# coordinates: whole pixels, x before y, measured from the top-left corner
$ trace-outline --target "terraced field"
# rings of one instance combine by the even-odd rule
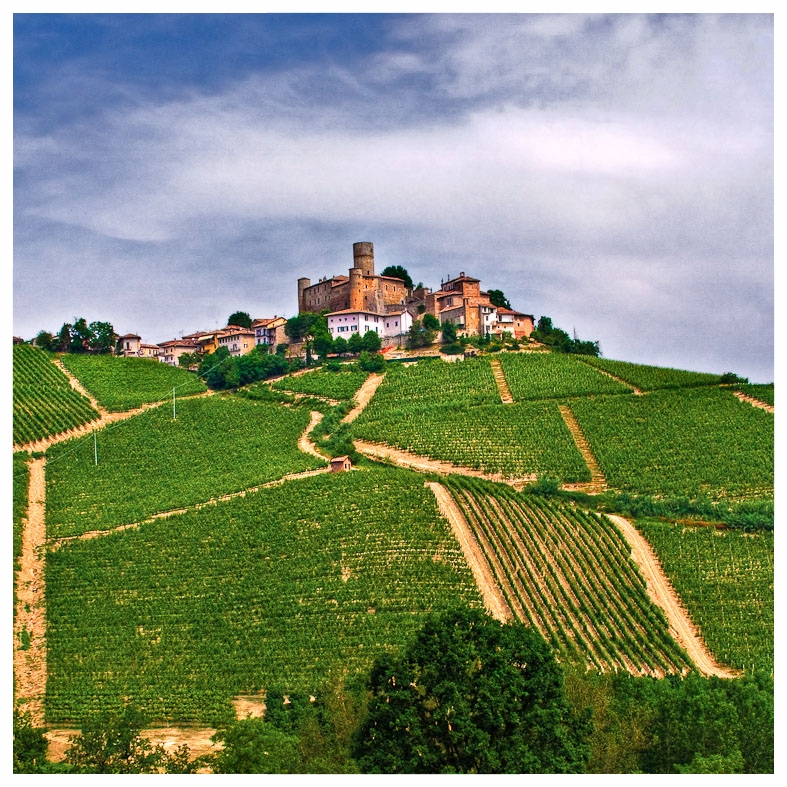
[[[588,356],[583,356],[582,362],[603,370],[619,378],[643,391],[651,391],[663,389],[675,389],[689,387],[709,385],[718,385],[720,375],[645,365]]]
[[[137,408],[144,404],[172,399],[174,389],[176,397],[205,392],[207,388],[202,380],[193,373],[152,359],[102,356],[64,354],[61,359],[63,364],[98,401],[101,406],[113,413]]]
[[[631,548],[607,518],[518,493],[505,486],[451,476],[447,485],[467,520],[497,581],[513,617],[537,628],[563,659],[603,671],[623,669],[635,674],[662,674],[680,672],[691,664],[669,633],[666,619],[648,598],[645,582],[630,558]]]
[[[51,361],[46,353],[29,345],[16,345],[13,349],[13,445],[23,445],[53,434],[58,434],[98,418],[99,414],[82,395],[72,388],[68,379]]]
[[[298,450],[298,439],[311,422],[309,412],[233,397],[216,396],[181,401],[174,421],[169,407],[156,408],[104,429],[95,436],[59,444],[49,450],[47,469],[47,531],[49,537],[74,536],[92,530],[103,530],[139,521],[155,513],[180,508],[296,473],[325,466],[325,462]]]
[[[340,372],[324,371],[317,371],[295,376],[289,375],[275,382],[272,387],[277,390],[320,396],[337,400],[351,400],[368,376],[367,372],[357,371],[344,371]]]
[[[742,403],[728,390],[715,387],[660,391],[637,397],[591,397],[573,400],[570,406],[591,446],[609,485],[615,488],[640,494],[705,495],[715,499],[750,497],[772,497],[774,488],[774,415]]]
[[[541,354],[531,353],[525,354],[501,353],[499,357],[510,391],[515,401],[534,400],[605,394],[631,393],[631,387],[600,373],[574,356],[549,353]]]
[[[480,597],[457,544],[419,474],[382,468],[360,472],[325,475],[268,489],[223,504],[90,541],[75,541],[48,555],[47,572],[49,668],[46,709],[49,723],[72,726],[102,708],[119,708],[126,696],[154,719],[212,725],[233,720],[232,696],[274,686],[287,690],[311,691],[332,672],[366,670],[379,652],[401,646],[419,626],[425,614],[457,603],[480,605]]]
[[[639,521],[638,527],[650,543],[708,646],[718,659],[747,672],[763,671],[772,675],[774,664],[774,533],[765,531],[750,534],[707,527],[689,527],[669,522]]]

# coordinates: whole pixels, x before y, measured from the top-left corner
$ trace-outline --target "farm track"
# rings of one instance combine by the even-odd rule
[[[389,460],[400,466],[425,472],[432,472],[444,475],[455,474],[476,477],[508,484],[516,489],[536,480],[537,476],[533,474],[513,479],[504,477],[500,474],[492,474],[443,461],[436,460],[379,443],[373,443],[355,439],[356,450],[372,458]]]
[[[602,374],[623,385],[631,389],[633,394],[639,396],[643,395],[643,391],[631,383],[616,376],[605,370],[590,364],[584,364],[587,366]]]
[[[749,404],[754,407],[764,410],[771,413],[774,413],[774,406],[739,391],[732,391],[733,394],[741,401]]]
[[[45,458],[30,461],[28,509],[22,536],[22,552],[19,571],[16,580],[16,610],[14,626],[14,688],[16,703],[30,712],[33,723],[40,727],[44,720],[44,699],[46,690],[47,670],[45,589],[45,562],[44,549],[46,537],[45,516]],[[29,640],[25,648],[23,633]]]
[[[489,362],[497,385],[502,404],[512,404],[514,400],[509,388],[504,371],[498,358],[494,358]]]
[[[372,373],[362,385],[356,393],[354,398],[357,404],[342,420],[342,423],[350,423],[358,417],[371,399],[384,378],[385,374]]]
[[[511,611],[502,594],[479,545],[467,521],[449,491],[437,482],[426,482],[426,486],[431,489],[437,501],[441,513],[449,522],[456,538],[460,545],[482,595],[486,609],[495,619],[505,623],[511,619]]]
[[[322,460],[327,460],[327,457],[318,450],[313,442],[310,438],[310,432],[322,421],[323,414],[317,411],[310,411],[311,420],[307,428],[298,440],[298,448],[303,452]]]
[[[670,631],[700,672],[705,675],[723,678],[735,678],[741,676],[741,672],[724,667],[716,662],[699,636],[688,614],[682,605],[678,596],[664,572],[655,554],[647,541],[627,519],[616,515],[605,515],[617,526],[631,547],[633,560],[639,566],[646,581],[647,592],[653,602],[663,610],[670,626]]]
[[[576,446],[589,470],[591,475],[591,483],[583,483],[564,485],[563,489],[575,491],[582,491],[592,494],[602,492],[608,488],[606,480],[587,440],[574,414],[567,405],[559,405],[559,411],[571,434]]]

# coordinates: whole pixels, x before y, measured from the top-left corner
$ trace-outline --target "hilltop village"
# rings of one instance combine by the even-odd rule
[[[443,282],[437,291],[420,285],[411,288],[403,278],[375,273],[374,245],[370,242],[353,243],[353,263],[347,275],[324,277],[312,284],[310,278],[300,278],[297,283],[299,312],[325,313],[331,338],[349,338],[356,333],[362,336],[370,330],[379,335],[383,349],[402,345],[415,320],[431,313],[442,325],[452,323],[458,335],[471,336],[485,335],[501,337],[507,332],[517,339],[529,337],[535,328],[533,315],[492,304],[489,293],[482,290],[480,280],[462,272],[456,277]],[[232,325],[217,330],[196,332],[158,344],[144,343],[140,335],[129,333],[118,337],[117,351],[119,355],[152,358],[174,366],[182,354],[207,354],[225,346],[232,356],[245,355],[258,345],[265,345],[271,353],[290,341],[285,333],[286,317],[275,317],[253,319],[250,328]]]

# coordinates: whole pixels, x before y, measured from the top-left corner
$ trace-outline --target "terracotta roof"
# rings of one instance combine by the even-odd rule
[[[132,333],[128,333],[119,337],[119,339],[123,339],[136,338],[138,339],[141,338],[140,336]]]
[[[387,315],[377,312],[371,310],[361,309],[346,309],[328,313],[326,316],[327,317],[346,314],[366,314],[374,316],[378,316],[383,317]]]

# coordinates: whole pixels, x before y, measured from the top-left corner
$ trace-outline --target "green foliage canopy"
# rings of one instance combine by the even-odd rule
[[[401,279],[405,282],[406,287],[412,289],[414,286],[413,282],[407,270],[402,266],[396,265],[394,266],[387,266],[381,273],[382,276],[388,276]]]
[[[460,609],[429,618],[410,646],[398,657],[385,654],[376,660],[369,679],[372,692],[368,715],[359,732],[354,753],[362,771],[378,773],[581,773],[587,752],[584,740],[588,733],[586,717],[576,717],[568,707],[564,694],[562,673],[548,646],[536,631],[521,624],[502,625],[478,610]]]

